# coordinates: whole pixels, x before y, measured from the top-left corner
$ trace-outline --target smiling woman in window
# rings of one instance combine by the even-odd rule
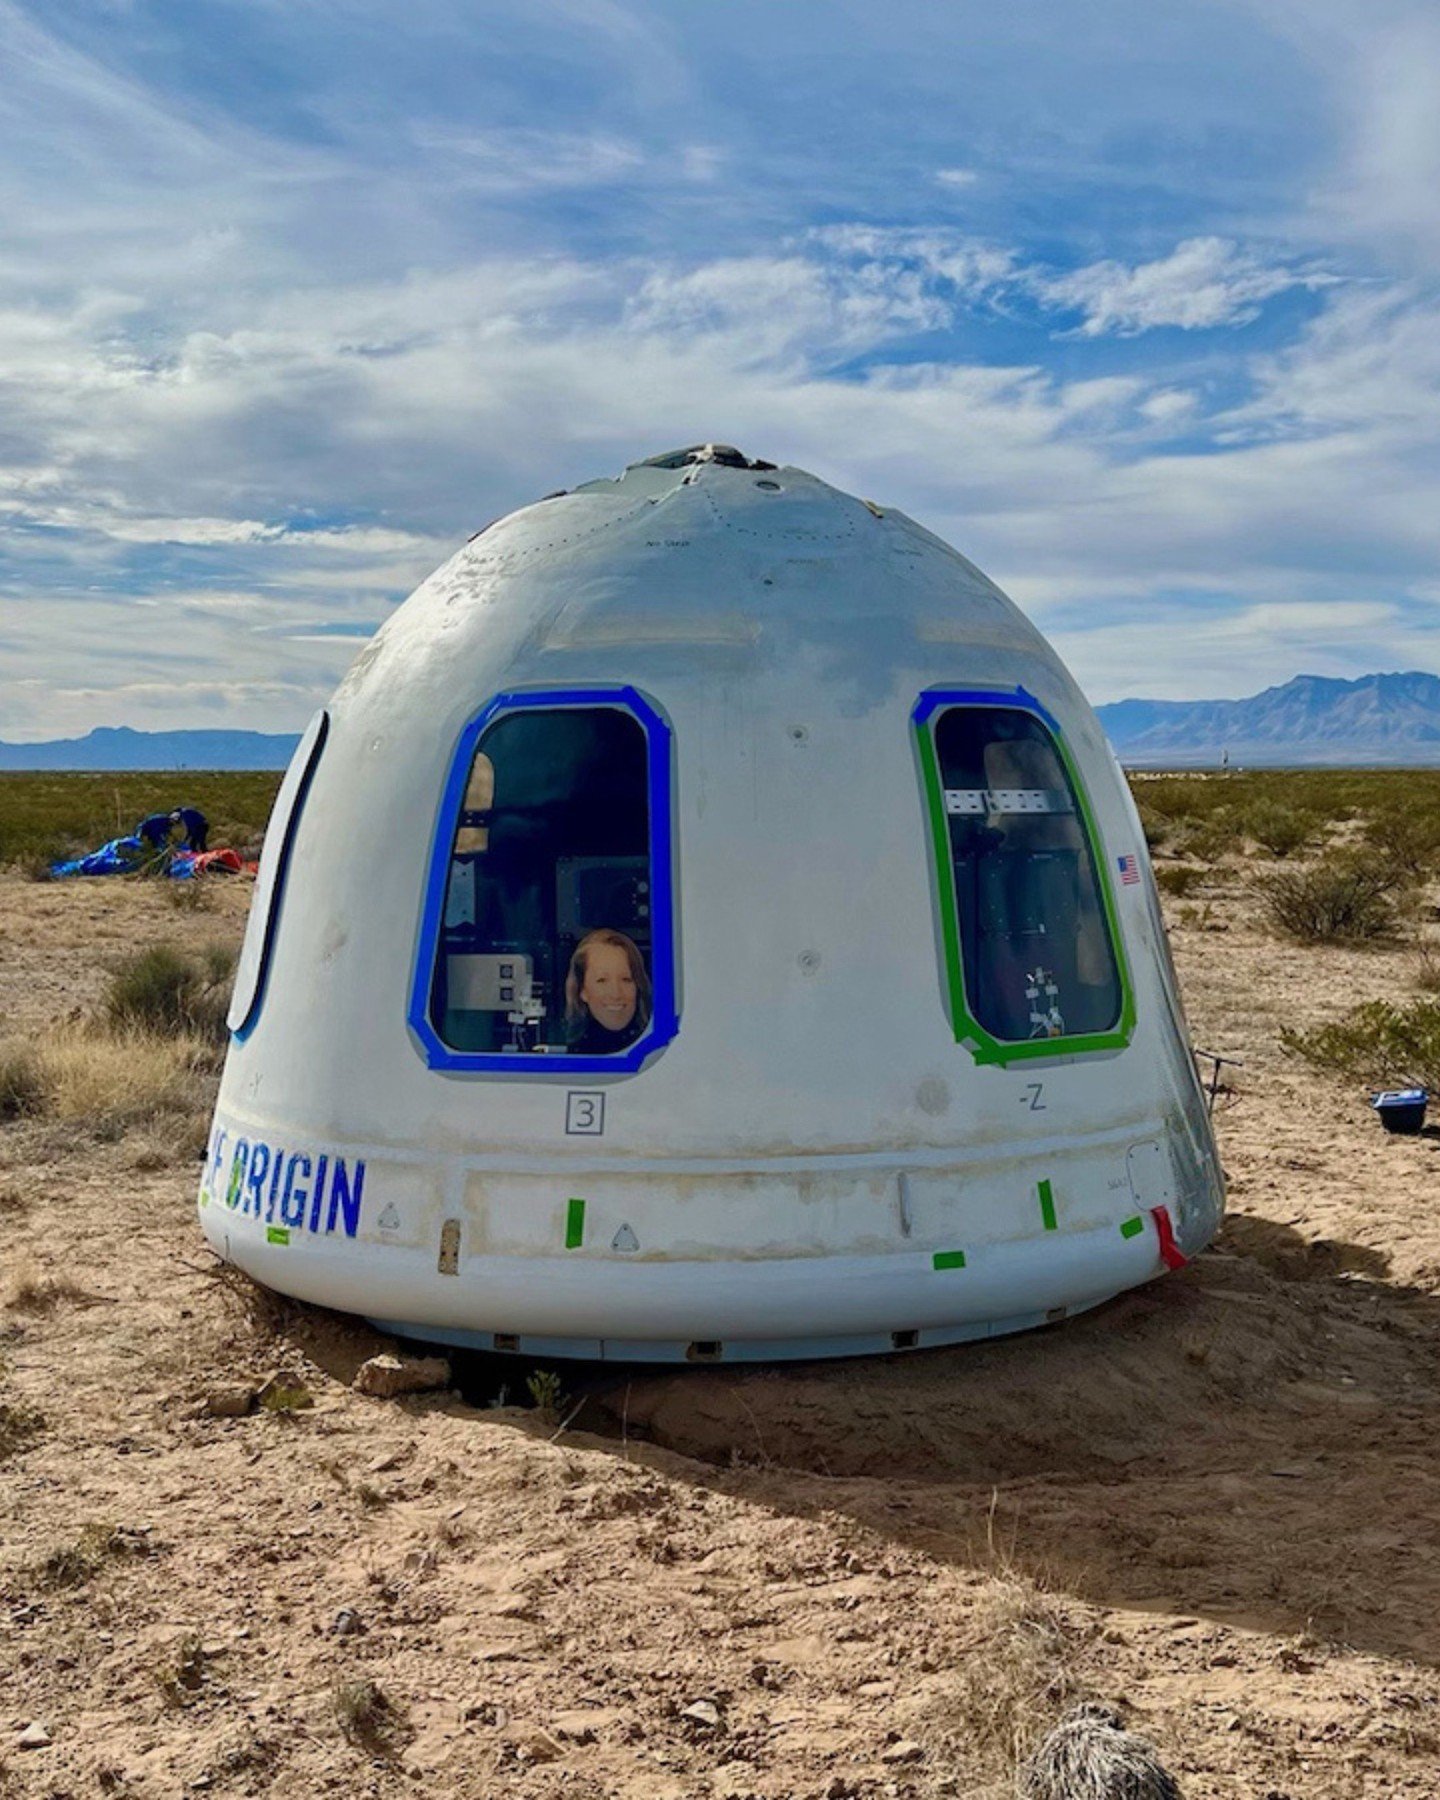
[[[575,948],[566,981],[566,1016],[572,1050],[582,1054],[608,1054],[625,1048],[644,1032],[651,1013],[651,984],[640,951],[631,938],[611,928],[592,931]]]

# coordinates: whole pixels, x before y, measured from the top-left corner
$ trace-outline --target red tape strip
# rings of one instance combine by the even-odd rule
[[[1161,1205],[1150,1209],[1157,1230],[1161,1257],[1167,1268],[1176,1269],[1186,1266],[1189,1260],[1180,1250],[1175,1240],[1167,1206]]]

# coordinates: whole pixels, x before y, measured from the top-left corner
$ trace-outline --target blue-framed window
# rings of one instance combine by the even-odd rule
[[[260,1012],[278,924],[293,844],[313,776],[328,734],[329,714],[322,709],[312,717],[283,778],[266,830],[254,892],[227,1017],[228,1028],[242,1041],[254,1030]]]
[[[465,727],[452,760],[435,828],[408,1019],[430,1067],[454,1071],[568,1075],[634,1072],[677,1033],[671,800],[672,733],[664,717],[636,688],[617,686],[519,691],[498,695]]]

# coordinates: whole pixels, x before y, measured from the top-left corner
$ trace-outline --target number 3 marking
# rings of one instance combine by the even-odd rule
[[[604,1135],[605,1096],[603,1092],[570,1091],[567,1095],[567,1102],[565,1130],[567,1135]]]

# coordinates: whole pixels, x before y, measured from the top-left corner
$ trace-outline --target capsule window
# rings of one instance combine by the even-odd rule
[[[411,1019],[435,1066],[481,1069],[631,1070],[675,1031],[669,886],[669,730],[634,690],[616,690],[613,698],[521,694],[497,700],[467,733],[458,753],[434,866],[422,958],[423,1010]]]
[[[292,849],[308,790],[328,733],[328,713],[322,710],[313,716],[286,770],[267,826],[246,931],[240,955],[227,1020],[230,1030],[243,1039],[255,1027],[262,1002]]]
[[[982,1060],[1005,1062],[1028,1056],[1115,1046],[1128,1040],[1132,1009],[1110,892],[1101,874],[1096,838],[1082,788],[1057,735],[1038,712],[1023,704],[950,704],[928,695],[917,713],[922,763],[930,799],[944,942],[957,1038],[968,1042]]]

